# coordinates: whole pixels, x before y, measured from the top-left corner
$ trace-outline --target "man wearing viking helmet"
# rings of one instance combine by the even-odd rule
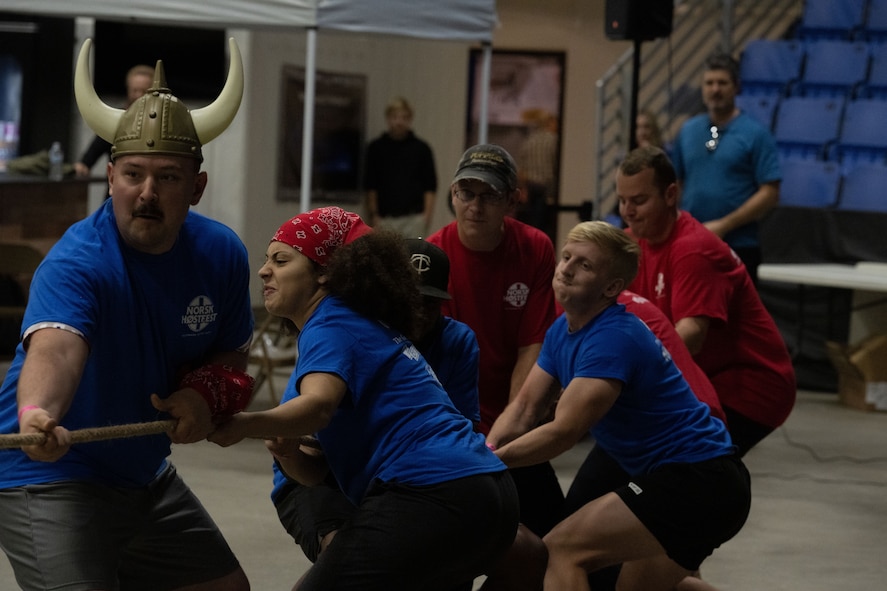
[[[245,575],[215,524],[169,463],[170,444],[204,440],[216,422],[245,408],[252,393],[252,380],[245,372],[252,330],[247,249],[232,230],[191,210],[202,198],[208,175],[200,170],[202,146],[222,133],[234,118],[242,97],[243,77],[240,53],[232,38],[228,79],[216,102],[191,112],[167,88],[162,61],[158,61],[152,87],[125,111],[106,106],[96,94],[87,70],[91,41],[84,42],[76,65],[75,94],[84,121],[113,146],[107,171],[110,197],[95,213],[72,226],[48,254],[33,279],[19,347],[0,391],[0,433],[44,434],[42,443],[0,453],[0,541],[22,589],[171,589],[239,591],[250,588]],[[71,432],[89,427],[143,423],[169,417],[175,426],[167,433],[72,445]]]

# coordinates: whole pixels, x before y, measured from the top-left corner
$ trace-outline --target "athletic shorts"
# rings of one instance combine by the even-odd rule
[[[515,539],[519,517],[519,502],[513,482],[507,471],[472,476],[427,486],[412,486],[403,484],[376,482],[351,518],[345,523],[302,580],[300,591],[389,591],[393,589],[416,589],[434,591],[469,588],[476,577],[489,571],[504,554]]]
[[[562,518],[564,495],[556,473],[549,461],[538,464],[510,469],[509,470],[518,492],[521,508],[520,520],[524,525],[541,538],[545,536]]]
[[[316,562],[320,549],[320,541],[329,533],[340,528],[357,510],[356,506],[349,500],[341,490],[334,478],[330,475],[324,482],[315,486],[305,486],[295,482],[288,482],[277,496],[274,503],[281,523],[311,562]]]
[[[726,406],[722,406],[727,418],[727,425],[732,440],[737,449],[737,454],[742,458],[753,447],[776,429],[757,422],[738,412]]]
[[[645,475],[632,477],[628,484],[614,490],[665,549],[670,558],[687,570],[696,571],[702,562],[715,549],[738,533],[746,521],[750,508],[751,498],[749,473],[740,459],[733,454],[697,463],[677,463],[664,465]]]
[[[75,591],[99,589],[119,589],[127,591],[162,591],[213,580],[230,574],[238,568],[238,563],[219,530],[201,504],[170,465],[145,487],[135,489],[115,488],[95,483],[70,481],[26,486],[0,490],[0,546],[10,559],[18,585],[25,591],[48,589]]]

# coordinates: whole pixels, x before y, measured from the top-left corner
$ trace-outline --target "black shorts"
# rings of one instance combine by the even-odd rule
[[[305,486],[293,481],[287,483],[275,499],[275,507],[282,525],[302,550],[305,555],[313,564],[320,553],[320,540],[331,532],[340,528],[353,514],[358,509],[343,493],[331,474],[324,482],[315,486]]]
[[[734,454],[696,463],[676,463],[663,465],[648,474],[632,477],[628,483],[614,491],[654,536],[665,549],[668,556],[685,569],[696,572],[702,562],[715,549],[738,533],[747,518],[751,505],[750,476],[742,461]]]
[[[564,497],[556,472],[550,462],[544,462],[539,464],[523,467],[513,468],[509,470],[517,490],[520,501],[520,514],[521,522],[540,538],[545,536],[562,518]]]
[[[335,537],[303,579],[300,586],[301,591],[323,590],[388,591],[395,589],[449,590],[467,584],[486,572],[501,558],[514,540],[519,518],[518,496],[508,471],[462,478],[429,486],[412,486],[395,483],[375,483],[355,513],[338,531]]]

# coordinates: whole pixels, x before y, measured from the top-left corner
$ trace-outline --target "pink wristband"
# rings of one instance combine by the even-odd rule
[[[18,421],[21,422],[22,417],[25,412],[36,409],[42,408],[36,405],[27,405],[18,410]]]
[[[497,448],[495,445],[489,442],[487,442],[486,445],[487,448],[495,452]]]

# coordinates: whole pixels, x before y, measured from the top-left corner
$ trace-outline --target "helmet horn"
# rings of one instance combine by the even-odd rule
[[[92,39],[86,39],[81,48],[76,65],[74,87],[76,102],[85,122],[101,138],[113,144],[117,127],[120,120],[125,111],[108,106],[99,97],[95,91],[89,71],[89,56],[92,43]]]
[[[229,38],[229,69],[225,85],[217,99],[210,104],[202,108],[190,111],[191,116],[196,132],[201,144],[206,144],[214,139],[224,131],[233,120],[239,108],[242,97],[244,85],[242,58],[234,38]]]

